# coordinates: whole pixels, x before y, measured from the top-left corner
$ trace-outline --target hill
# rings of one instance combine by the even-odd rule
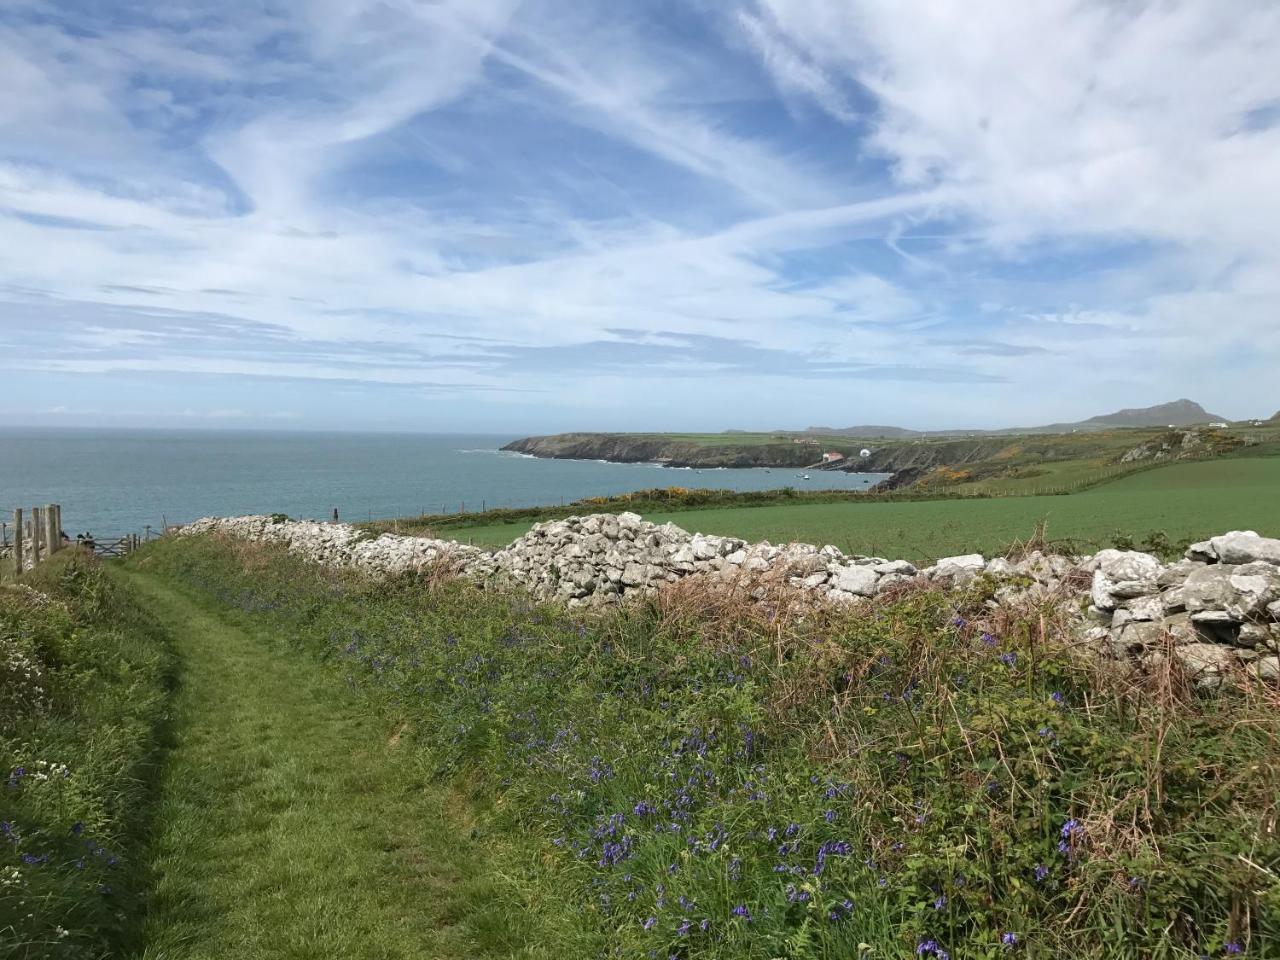
[[[843,428],[809,427],[804,432],[812,435],[900,439],[913,437],[988,434],[999,435],[1045,433],[1064,433],[1130,427],[1178,427],[1227,420],[1227,418],[1207,412],[1199,403],[1185,398],[1144,408],[1128,408],[1079,421],[1054,423],[1040,426],[997,429],[924,431],[892,426],[856,426]]]
[[[1068,432],[1073,429],[1104,429],[1118,427],[1159,427],[1172,426],[1177,427],[1221,421],[1226,422],[1227,418],[1208,412],[1199,404],[1186,398],[1145,408],[1131,408],[1073,423],[1054,424],[1031,429],[1025,432]]]
[[[881,439],[900,439],[923,436],[922,431],[899,427],[878,425],[862,425],[844,428],[836,428],[816,426],[806,428],[804,433],[816,436],[834,436]]]

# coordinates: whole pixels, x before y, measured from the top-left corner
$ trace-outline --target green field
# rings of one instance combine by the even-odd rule
[[[1110,543],[1117,531],[1140,539],[1159,530],[1175,541],[1243,528],[1280,533],[1280,457],[1182,463],[1140,473],[1070,496],[1040,496],[896,502],[854,502],[711,509],[648,514],[646,518],[657,523],[671,521],[688,530],[760,540],[832,543],[849,552],[924,559],[970,550],[993,551],[1032,534],[1042,520],[1051,539],[1075,539],[1097,544]],[[451,535],[489,546],[504,545],[528,530],[530,522],[470,528]]]

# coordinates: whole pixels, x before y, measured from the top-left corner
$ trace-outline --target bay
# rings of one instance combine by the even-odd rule
[[[672,469],[653,464],[615,464],[596,461],[543,460],[498,450],[516,436],[415,434],[2,428],[0,436],[0,518],[11,521],[13,508],[60,502],[64,529],[71,536],[88,531],[100,537],[160,528],[163,520],[179,524],[204,516],[279,512],[295,517],[329,518],[336,507],[341,519],[350,521],[497,507],[547,505],[656,487],[704,487],[744,491],[780,488],[864,490],[887,475],[811,472],[806,482],[792,469]]]

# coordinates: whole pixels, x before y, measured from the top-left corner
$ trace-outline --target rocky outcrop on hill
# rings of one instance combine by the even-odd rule
[[[591,515],[541,523],[506,547],[493,553],[452,541],[384,534],[375,538],[349,525],[250,517],[200,520],[180,530],[181,535],[217,532],[245,539],[284,544],[293,553],[320,564],[355,567],[373,574],[393,574],[442,566],[483,586],[510,585],[568,605],[607,605],[695,575],[742,585],[762,598],[766,581],[807,592],[820,602],[852,605],[910,585],[964,586],[983,576],[992,579],[994,606],[1032,600],[1059,603],[1074,616],[1083,640],[1102,653],[1150,670],[1172,658],[1193,674],[1200,689],[1214,690],[1229,673],[1248,673],[1261,680],[1280,681],[1280,541],[1238,530],[1192,546],[1183,560],[1167,565],[1148,553],[1107,549],[1091,556],[1071,557],[1033,552],[1017,561],[974,554],[943,558],[921,570],[908,561],[846,554],[831,545],[750,543],[736,538],[690,533],[673,524],[655,525],[632,513]]]

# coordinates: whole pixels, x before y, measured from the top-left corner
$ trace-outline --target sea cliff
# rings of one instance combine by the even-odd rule
[[[662,462],[674,467],[714,468],[719,467],[770,467],[828,469],[853,472],[892,473],[907,469],[973,463],[991,458],[1010,445],[1009,438],[963,439],[925,442],[914,440],[880,442],[866,448],[870,453],[865,457],[859,456],[863,441],[849,441],[836,448],[845,458],[832,464],[819,465],[828,445],[790,442],[762,443],[709,443],[645,434],[569,433],[556,435],[528,437],[506,445],[502,449],[544,458],[602,460],[621,463]]]

